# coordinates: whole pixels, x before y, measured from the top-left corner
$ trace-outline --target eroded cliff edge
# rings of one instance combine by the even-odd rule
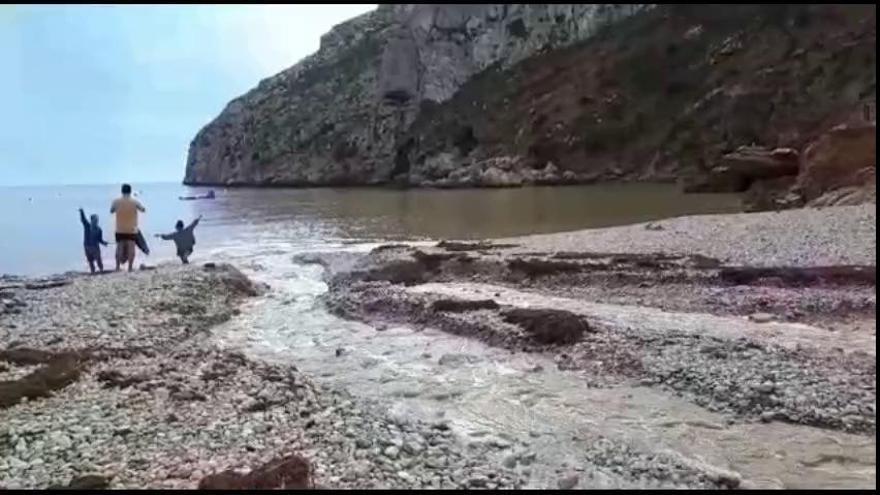
[[[849,188],[826,201],[837,202],[875,196],[859,188],[874,183],[876,71],[876,7],[872,5],[691,6],[537,5],[494,4],[490,5],[387,5],[336,27],[323,38],[319,52],[230,103],[220,116],[200,131],[191,145],[185,181],[191,184],[265,185],[366,185],[389,184],[443,187],[576,183],[610,180],[678,180],[691,190],[749,190],[759,207],[795,206],[822,198],[828,191]],[[858,148],[858,160],[835,160],[839,147]]]
[[[530,5],[508,4],[465,5],[386,5],[335,27],[322,38],[319,51],[292,67],[261,82],[255,89],[229,103],[220,115],[197,134],[190,147],[185,182],[192,184],[328,185],[385,183],[391,180],[399,138],[419,114],[422,107],[447,101],[469,78],[494,64],[509,66],[541,50],[568,45],[593,35],[600,27],[645,9],[637,5]]]

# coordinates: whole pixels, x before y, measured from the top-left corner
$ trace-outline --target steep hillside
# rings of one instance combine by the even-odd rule
[[[750,190],[759,208],[774,206],[765,199],[785,196],[806,179],[796,176],[813,165],[803,163],[807,146],[840,122],[872,122],[876,88],[876,7],[872,5],[682,5],[645,6],[496,4],[492,5],[390,5],[339,26],[324,37],[320,52],[231,103],[192,143],[186,175],[187,183],[281,185],[392,184],[435,187],[506,186],[534,183],[580,183],[607,180],[680,180],[688,190]],[[845,173],[866,177],[874,172],[873,146]],[[794,206],[824,193],[823,187],[810,186],[811,192],[787,203]]]
[[[260,83],[258,87],[230,103],[218,117],[199,132],[190,146],[185,182],[195,184],[329,185],[382,183],[390,180],[397,138],[417,116],[422,104],[444,102],[469,78],[492,64],[510,65],[542,49],[565,46],[590,36],[600,27],[644,9],[637,5],[536,5],[504,4],[466,5],[404,4],[380,6],[377,10],[343,23],[322,38],[320,51],[295,66]]]
[[[532,57],[511,69],[491,68],[471,80],[448,102],[425,110],[411,127],[397,156],[399,180],[415,185],[512,184],[523,182],[584,182],[613,179],[683,179],[691,189],[741,189],[747,185],[707,181],[710,171],[741,146],[801,149],[823,131],[876,98],[875,6],[742,6],[694,5],[690,6],[662,6],[629,19],[574,47]]]

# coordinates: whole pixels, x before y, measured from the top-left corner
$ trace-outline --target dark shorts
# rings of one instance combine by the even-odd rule
[[[190,256],[193,252],[192,248],[188,249],[177,249],[177,253],[178,257],[186,257]]]
[[[116,242],[130,241],[135,242],[136,242],[137,238],[137,234],[123,233],[116,233],[115,236]]]
[[[88,262],[96,261],[101,259],[101,254],[100,247],[96,245],[94,246],[90,246],[86,245],[84,248],[86,258]]]

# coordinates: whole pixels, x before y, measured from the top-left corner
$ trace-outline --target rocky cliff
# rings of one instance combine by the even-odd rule
[[[229,104],[220,115],[197,134],[190,147],[185,180],[186,184],[332,185],[385,183],[391,179],[399,137],[427,105],[445,102],[475,74],[493,65],[506,67],[543,50],[564,46],[593,35],[600,27],[645,9],[638,5],[558,5],[486,4],[464,5],[401,4],[380,6],[377,10],[336,26],[322,38],[319,51],[286,71],[262,81],[257,87]]]
[[[388,5],[337,27],[323,38],[320,51],[236,100],[196,136],[190,150],[186,179],[187,183],[286,185],[397,184],[412,186],[509,186],[533,183],[579,183],[604,180],[679,180],[690,190],[747,190],[763,199],[799,195],[794,205],[824,192],[814,184],[803,194],[806,149],[834,127],[876,100],[875,5],[673,5],[494,5]],[[874,161],[872,152],[860,165]]]

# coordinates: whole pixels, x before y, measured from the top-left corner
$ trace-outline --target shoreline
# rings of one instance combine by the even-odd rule
[[[286,488],[323,487],[463,487],[512,488],[522,484],[516,474],[484,461],[485,453],[467,451],[455,440],[441,417],[433,425],[392,419],[381,407],[354,400],[343,391],[322,388],[296,369],[295,363],[276,365],[253,361],[240,352],[220,349],[209,338],[211,328],[239,313],[239,305],[263,291],[230,265],[208,263],[202,266],[167,267],[115,277],[72,277],[62,285],[3,288],[4,311],[0,318],[0,486],[6,488],[89,487],[94,488],[278,488],[278,473],[286,473]],[[63,381],[48,380],[36,390],[28,385],[70,363],[70,371]],[[430,467],[442,462],[444,469]]]
[[[368,324],[380,331],[395,325],[433,329],[514,352],[550,357],[561,372],[584,376],[597,389],[644,387],[654,394],[673,396],[728,419],[721,429],[775,423],[864,437],[876,433],[875,259],[864,246],[876,242],[876,229],[864,224],[876,214],[861,206],[820,210],[683,217],[619,227],[481,241],[383,245],[368,253],[313,253],[295,257],[294,262],[323,264],[329,290],[320,299],[332,313]],[[162,265],[153,270],[104,276],[0,277],[0,487],[85,486],[119,488],[277,488],[278,473],[287,473],[288,488],[521,488],[528,485],[533,453],[522,439],[475,444],[457,437],[442,417],[433,422],[410,421],[389,414],[383,398],[368,401],[319,384],[293,363],[267,363],[211,341],[212,329],[249,308],[267,292],[229,264]],[[725,488],[752,485],[741,475],[633,449],[612,436],[585,445],[595,469],[606,469],[635,486]],[[800,227],[805,240],[836,243],[833,250],[807,257],[798,239],[777,239],[743,254],[731,238],[747,243]],[[11,383],[60,369],[58,388],[36,392],[28,401],[10,400]],[[776,270],[778,260],[792,262],[769,274],[737,271],[733,282],[724,270],[751,268],[764,257],[770,261],[757,266]],[[588,477],[560,472],[557,486],[589,486]],[[862,264],[831,275],[821,270],[827,262]],[[688,237],[700,230],[720,245]],[[749,215],[739,232],[728,227],[743,219],[738,215]],[[836,231],[826,232],[822,223],[834,218]],[[848,229],[857,242],[836,232]]]
[[[680,218],[621,227],[478,242],[442,242],[430,248],[384,245],[353,266],[327,276],[330,289],[325,299],[333,314],[378,326],[403,325],[437,329],[515,351],[553,355],[560,369],[583,371],[600,384],[638,383],[687,396],[698,405],[731,415],[732,421],[774,421],[869,434],[875,433],[876,341],[876,237],[875,212],[861,206],[829,209]],[[332,267],[337,261],[329,254],[320,263]],[[800,231],[802,238],[781,235],[794,229]],[[744,253],[739,247],[751,243],[758,248]],[[818,244],[806,247],[804,239]]]

